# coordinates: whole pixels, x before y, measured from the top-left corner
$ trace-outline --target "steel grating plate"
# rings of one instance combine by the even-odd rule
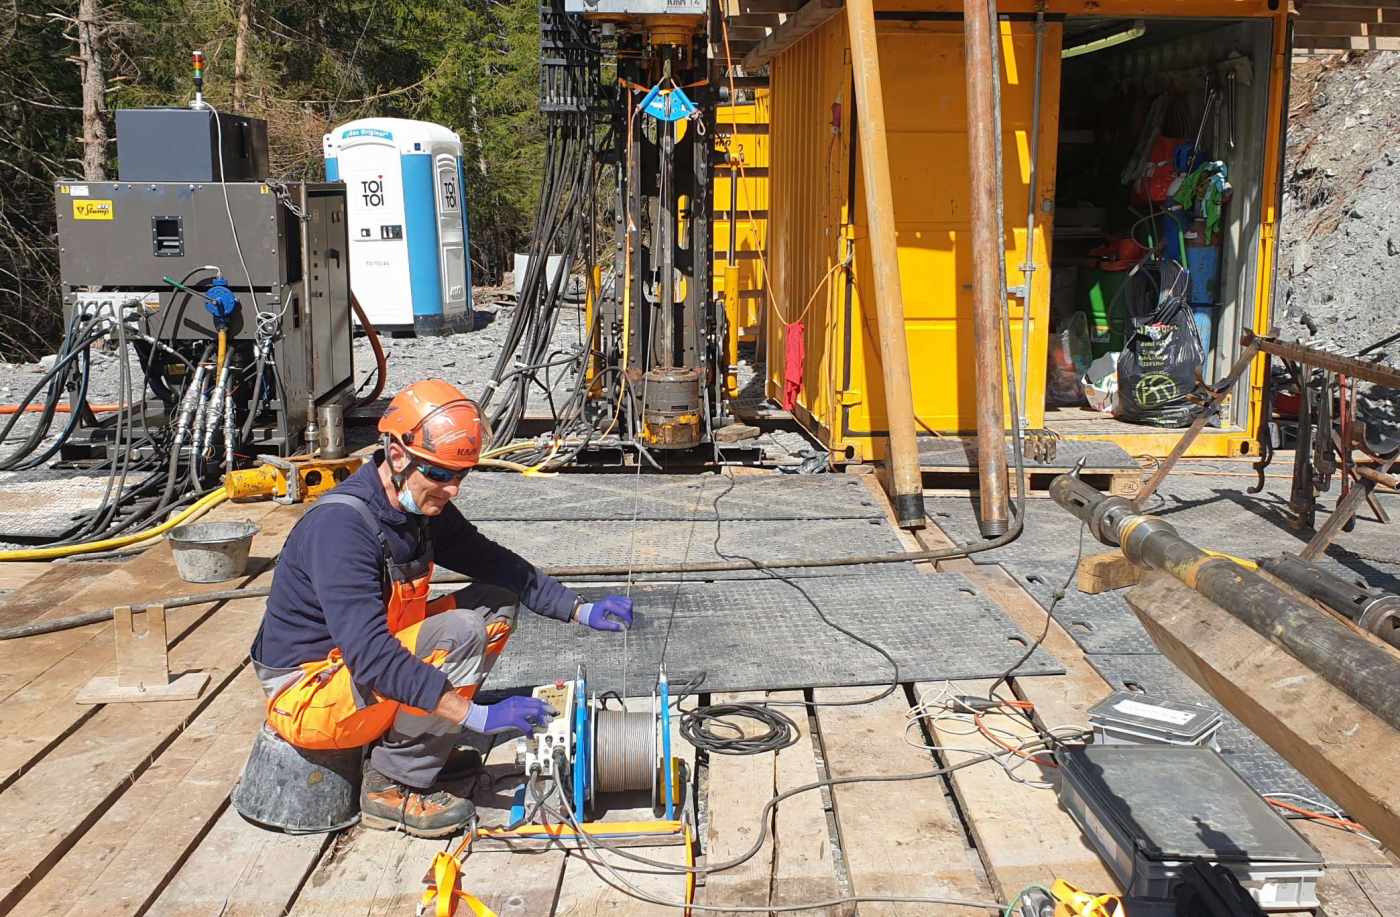
[[[548,477],[511,474],[483,474],[467,478],[456,503],[468,518],[476,521],[585,520],[690,520],[696,518],[734,520],[859,519],[885,517],[862,481],[855,475],[771,475],[731,478],[720,475],[622,474],[573,474]]]
[[[770,580],[734,580],[704,584],[644,585],[631,590],[640,614],[627,640],[628,691],[637,695],[654,683],[669,619],[675,614],[665,661],[669,678],[677,683],[705,670],[705,690],[717,692],[883,684],[894,675],[881,655],[829,627],[791,584]],[[998,676],[1024,654],[1029,638],[961,576],[881,568],[878,574],[855,577],[824,577],[796,581],[830,619],[886,649],[898,660],[900,681],[985,678]],[[586,664],[591,684],[599,691],[622,690],[623,637],[566,626],[526,613],[488,683],[493,691],[516,690],[572,676],[580,663]],[[1045,650],[1037,650],[1017,674],[1057,674],[1064,669]],[[594,587],[581,591],[593,598],[606,590]]]
[[[1071,583],[1064,596],[1055,606],[1053,617],[1086,653],[1145,654],[1159,654],[1158,649],[1125,599],[1126,591],[1122,590],[1093,595],[1081,592]],[[1055,590],[1063,586],[1066,573],[1064,569],[1030,567],[1018,565],[1012,574],[1032,595],[1042,607],[1049,608]]]
[[[1027,469],[1042,471],[1062,469],[1068,471],[1082,458],[1087,468],[1136,470],[1141,467],[1123,448],[1111,442],[1062,440],[1057,443],[1055,456],[1048,462],[1038,461],[1027,453],[1022,456]],[[918,443],[920,461],[923,466],[962,467],[972,470],[977,467],[976,438],[940,437],[920,437]],[[1014,466],[1011,443],[1006,446],[1007,465]]]
[[[1088,661],[1113,687],[1139,691],[1168,699],[1202,704],[1221,711],[1224,722],[1218,735],[1222,755],[1258,793],[1291,793],[1330,803],[1329,799],[1263,741],[1227,712],[1208,694],[1164,656],[1146,655],[1098,654],[1087,656]]]
[[[616,521],[486,521],[477,526],[484,534],[538,565],[612,564],[703,563],[748,559],[771,562],[864,555],[896,554],[905,550],[893,529],[882,520],[826,520],[758,520],[726,521],[721,525],[709,520],[690,522],[662,520]],[[874,567],[798,568],[790,573],[801,576],[829,576],[873,569]],[[695,580],[768,578],[762,571],[693,574],[685,578]],[[638,575],[637,579],[676,579],[678,574]],[[715,548],[716,533],[720,536],[718,554]]]

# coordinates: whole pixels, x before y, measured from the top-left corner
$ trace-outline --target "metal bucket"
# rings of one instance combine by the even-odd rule
[[[258,529],[257,525],[247,520],[209,523],[193,523],[175,527],[168,535],[179,576],[186,582],[199,583],[218,583],[238,577],[246,571],[251,542]]]

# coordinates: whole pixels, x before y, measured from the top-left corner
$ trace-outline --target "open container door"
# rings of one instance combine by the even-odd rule
[[[1200,373],[1209,384],[1223,378],[1240,352],[1239,335],[1244,328],[1267,329],[1271,318],[1283,110],[1286,21],[1277,17],[1244,19],[1067,17],[1063,70],[1051,322],[1061,328],[1076,310],[1088,318],[1095,356],[1123,350],[1133,327],[1126,315],[1134,290],[1128,266],[1141,256],[1186,267],[1185,296],[1205,351]],[[1112,440],[1132,454],[1166,455],[1181,434],[1180,427],[1159,428],[1074,406],[1049,409],[1045,424],[1066,438]],[[1188,454],[1218,456],[1256,453],[1261,369],[1257,363],[1223,407],[1218,427],[1207,428]],[[1221,162],[1230,193],[1218,213],[1218,230],[1206,230],[1206,220],[1168,214],[1179,179],[1212,162]]]

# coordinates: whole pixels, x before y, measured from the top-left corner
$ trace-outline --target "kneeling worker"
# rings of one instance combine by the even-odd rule
[[[481,764],[477,751],[455,751],[461,744],[481,744],[480,736],[533,732],[555,713],[547,704],[529,697],[509,697],[496,704],[475,703],[475,695],[508,640],[519,606],[555,620],[578,622],[597,630],[617,631],[632,625],[631,600],[613,595],[591,604],[511,551],[485,538],[452,503],[464,476],[479,460],[484,428],[478,406],[445,381],[427,379],[395,396],[379,423],[383,450],[311,507],[290,534],[281,553],[262,625],[250,653],[268,698],[268,725],[292,745],[312,750],[343,749],[372,744],[360,794],[362,825],[430,837],[451,835],[469,822],[475,811],[456,780]],[[430,602],[429,583],[435,562],[472,578],[472,585]]]

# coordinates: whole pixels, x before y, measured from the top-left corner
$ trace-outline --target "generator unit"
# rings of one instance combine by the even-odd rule
[[[342,183],[273,183],[256,172],[249,181],[59,181],[55,189],[63,303],[68,323],[104,315],[139,355],[146,379],[134,384],[154,394],[159,406],[148,405],[147,417],[163,414],[173,428],[186,427],[184,446],[207,434],[192,414],[229,413],[218,453],[290,455],[318,447],[306,435],[320,408],[342,404],[354,395],[346,195]],[[161,109],[162,150],[206,150],[212,124],[239,125],[237,117]],[[150,117],[121,111],[117,119],[121,174],[155,175],[157,167],[131,160],[157,155],[145,132]],[[108,446],[100,424],[65,444],[63,459],[106,459]],[[234,173],[227,160],[215,174]],[[209,435],[218,426],[206,419]],[[188,403],[192,416],[181,418]]]
[[[398,333],[443,334],[472,328],[471,276],[461,139],[448,128],[433,123],[391,118],[372,118],[353,121],[336,128],[323,139],[327,179],[345,183],[348,198],[349,248],[355,294],[368,320],[381,330]]]

